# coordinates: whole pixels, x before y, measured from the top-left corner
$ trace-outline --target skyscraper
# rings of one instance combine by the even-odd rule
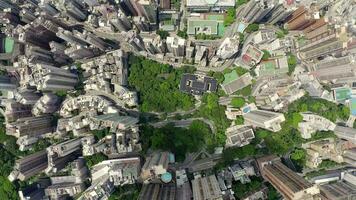
[[[14,168],[14,170],[9,176],[9,180],[12,181],[18,179],[22,181],[23,181],[45,170],[48,164],[47,159],[47,153],[44,149],[43,151],[38,152],[27,156],[20,159],[16,160]]]
[[[313,196],[318,195],[320,192],[317,186],[310,183],[281,163],[278,157],[272,156],[267,156],[258,159],[257,161],[263,178],[269,182],[282,194],[285,199],[290,200],[304,200],[313,199]]]

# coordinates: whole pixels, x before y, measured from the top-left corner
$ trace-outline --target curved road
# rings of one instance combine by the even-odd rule
[[[207,124],[210,128],[213,134],[216,134],[216,128],[214,122],[210,120],[202,118],[188,118],[190,119],[178,120],[170,120],[162,121],[158,122],[150,123],[149,124],[156,128],[159,128],[164,126],[170,123],[173,123],[175,127],[186,127],[190,126],[191,123],[196,120],[199,120]]]

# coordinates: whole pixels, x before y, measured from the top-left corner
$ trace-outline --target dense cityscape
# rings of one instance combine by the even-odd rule
[[[350,200],[356,197],[356,0],[0,0],[0,200],[275,200]]]

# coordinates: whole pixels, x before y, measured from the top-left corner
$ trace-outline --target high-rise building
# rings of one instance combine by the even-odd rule
[[[302,58],[307,59],[311,59],[323,56],[335,54],[340,54],[343,50],[347,48],[348,37],[347,34],[346,29],[345,27],[341,27],[339,28],[331,29],[331,30],[324,34],[318,36],[309,41],[304,44],[299,46],[299,50]]]
[[[47,153],[45,150],[38,152],[22,158],[15,161],[14,171],[9,175],[9,181],[13,181],[17,179],[23,181],[31,177],[44,171],[46,168],[48,164]]]
[[[175,200],[176,198],[176,186],[173,184],[157,184],[151,183],[153,184],[144,184],[139,195],[138,200]]]
[[[356,186],[346,181],[338,181],[338,182],[323,184],[324,185],[320,185],[320,192],[324,200],[336,200],[349,199],[353,199],[356,195]]]
[[[13,122],[17,120],[18,119],[32,116],[31,110],[32,106],[30,105],[25,105],[12,100],[1,101],[1,105],[4,106],[4,115],[6,122]]]
[[[54,94],[50,93],[46,93],[39,99],[33,107],[32,109],[32,113],[36,116],[42,115],[45,114],[50,114],[56,112],[59,107],[60,101],[59,97]]]
[[[183,57],[185,55],[186,41],[187,40],[177,37],[167,37],[166,41],[169,53],[170,52],[174,54],[172,55],[179,57]]]
[[[268,13],[266,17],[267,19],[267,23],[270,24],[274,24],[278,22],[286,20],[291,14],[293,12],[293,8],[289,8],[289,7],[282,3],[278,3],[278,4],[274,6],[272,10]]]
[[[78,79],[76,74],[71,73],[71,72],[65,69],[59,68],[53,66],[47,65],[43,65],[37,64],[32,67],[32,85],[37,87],[38,90],[45,91],[50,91],[67,90],[74,89],[74,87],[77,83]]]
[[[14,122],[6,124],[6,134],[14,136],[18,138],[21,137],[25,136],[30,137],[38,137],[44,134],[51,133],[54,129],[53,125],[52,118],[51,116],[41,116],[37,117],[31,117],[21,118]]]
[[[53,145],[47,148],[48,158],[48,166],[46,170],[47,174],[52,172],[56,173],[62,169],[70,162],[77,159],[81,154],[81,138],[75,138],[77,139],[72,139],[61,143],[59,144]]]
[[[0,89],[3,90],[12,91],[16,89],[17,88],[17,84],[16,84],[15,80],[8,76],[0,76]]]
[[[255,139],[255,136],[252,128],[247,126],[232,126],[227,129],[226,132],[227,139],[226,140],[226,147],[233,147],[231,146],[241,147],[249,144],[254,137]]]
[[[320,61],[318,62],[313,65],[309,65],[308,69],[312,75],[322,81],[326,81],[339,80],[356,77],[356,71],[355,62],[352,56],[344,56],[342,57],[334,58]]]
[[[139,9],[144,17],[148,20],[150,24],[155,24],[157,23],[158,13],[157,15],[158,7],[157,2],[154,0],[138,0],[137,4]]]
[[[253,110],[244,115],[243,114],[244,120],[246,125],[251,125],[251,126],[263,128],[271,131],[276,132],[281,130],[281,123],[285,121],[285,117],[284,117],[283,113],[280,113],[263,110]]]
[[[291,14],[290,18],[287,23],[287,26],[288,30],[302,30],[316,22],[316,20],[313,15],[306,7],[302,6],[301,6]]]
[[[222,193],[220,189],[219,184],[215,175],[209,175],[211,176],[203,177],[198,177],[193,180],[192,179],[193,199],[195,200],[218,199],[222,198]]]
[[[146,161],[142,168],[141,174],[141,178],[144,180],[145,180],[152,178],[157,178],[156,176],[162,175],[163,174],[167,172],[168,166],[170,159],[170,153],[168,152],[156,152],[146,158]]]
[[[137,180],[139,176],[140,172],[140,158],[136,157],[131,157],[133,158],[127,158],[108,160],[103,161],[93,166],[91,173],[92,180],[94,183],[99,182],[103,179],[109,179],[113,182],[115,186],[119,186],[129,184],[134,184]]]
[[[261,21],[264,17],[273,10],[274,6],[270,1],[265,2],[262,0],[250,0],[245,6],[237,15],[237,17],[248,23],[252,23]]]
[[[284,165],[282,163],[278,157],[272,156],[267,156],[258,159],[257,161],[262,175],[264,179],[271,183],[283,196],[286,200],[312,200],[314,196],[320,194],[319,188],[315,185],[313,185]]]

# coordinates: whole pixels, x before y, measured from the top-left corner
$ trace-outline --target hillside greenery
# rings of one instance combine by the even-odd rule
[[[129,57],[129,76],[128,78],[129,86],[138,92],[140,108],[141,112],[172,112],[179,109],[184,110],[188,110],[192,108],[194,104],[194,98],[190,95],[183,93],[179,90],[179,84],[183,73],[193,72],[194,68],[182,67],[178,69],[175,69],[171,66],[159,63],[155,61],[146,59],[142,57],[138,57],[131,54]]]

